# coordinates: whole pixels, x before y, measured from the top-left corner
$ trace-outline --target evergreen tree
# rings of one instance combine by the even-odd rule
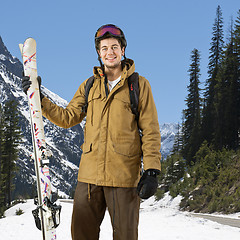
[[[194,156],[200,146],[201,142],[200,130],[201,126],[201,102],[199,85],[200,83],[199,76],[200,78],[200,55],[198,50],[194,49],[192,52],[191,59],[192,62],[189,69],[190,81],[188,88],[189,93],[187,99],[186,98],[187,109],[185,109],[185,117],[183,137],[183,155],[186,159],[188,165],[191,165],[191,162],[194,161]]]
[[[237,18],[235,22],[234,35],[234,40],[233,38],[234,44],[234,49],[237,55],[237,59],[239,66],[240,64],[240,9],[239,9]]]
[[[183,148],[183,133],[185,114],[183,109],[182,113],[182,117],[181,121],[182,120],[181,124],[178,123],[177,128],[177,132],[174,139],[173,149],[171,153],[171,154],[178,153],[182,152]]]
[[[177,132],[175,136],[174,141],[172,153],[176,153],[181,151],[182,149],[182,130],[180,125],[178,122],[177,128]]]
[[[234,37],[233,41],[234,43],[234,51],[236,55],[237,63],[237,88],[238,94],[236,99],[235,100],[238,107],[238,115],[237,119],[238,131],[238,148],[240,144],[240,109],[239,105],[240,107],[240,9],[239,9],[237,18],[235,22]]]
[[[3,214],[5,209],[4,200],[5,182],[4,183],[5,177],[5,175],[3,171],[3,151],[4,133],[4,122],[2,106],[0,103],[0,218]]]
[[[223,147],[231,149],[236,149],[238,146],[238,131],[239,125],[238,125],[239,101],[239,90],[238,75],[237,56],[234,50],[233,33],[232,22],[230,32],[229,41],[226,46],[226,50],[224,52],[222,64],[216,79],[217,81],[215,88],[216,95],[215,93],[214,99],[216,112],[215,120],[216,118],[214,133],[214,138],[213,143],[216,149],[222,149]]]
[[[5,189],[4,202],[5,206],[10,206],[11,202],[11,192],[14,186],[13,187],[12,181],[14,177],[14,173],[16,170],[16,162],[18,159],[18,147],[20,140],[21,135],[20,132],[18,113],[17,105],[15,101],[11,100],[10,100],[6,102],[3,108],[4,112],[4,117],[5,129],[4,133],[3,152],[3,159],[2,168],[5,175],[4,179],[5,183]]]
[[[209,142],[213,142],[214,132],[214,128],[216,121],[215,117],[216,115],[215,103],[214,101],[216,93],[216,86],[217,82],[216,78],[220,68],[221,64],[222,55],[224,42],[223,39],[223,21],[221,8],[219,5],[217,8],[215,21],[213,27],[213,34],[210,51],[208,70],[209,77],[206,82],[206,88],[204,106],[203,112],[202,131],[203,138]]]

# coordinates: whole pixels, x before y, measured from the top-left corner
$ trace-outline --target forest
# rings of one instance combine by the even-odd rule
[[[21,138],[21,132],[19,124],[19,117],[18,119],[19,114],[16,101],[12,100],[8,100],[10,101],[6,101],[4,105],[0,105],[0,217],[2,217],[4,212],[7,208],[11,206],[12,198],[11,194],[14,187],[13,183],[13,179],[17,170],[16,163],[18,159],[18,148]]]
[[[181,209],[186,210],[200,212],[217,212],[231,213],[240,211],[240,151],[239,147],[240,139],[240,9],[237,13],[237,19],[231,21],[229,30],[227,36],[224,38],[222,10],[220,6],[217,6],[216,15],[212,30],[212,35],[209,52],[208,77],[204,83],[200,82],[201,70],[200,62],[201,54],[199,49],[193,49],[190,58],[191,62],[188,70],[189,76],[188,94],[186,98],[186,108],[182,112],[182,123],[179,124],[179,129],[175,139],[174,148],[171,155],[162,162],[162,170],[160,178],[160,185],[157,195],[158,199],[162,197],[165,192],[170,191],[170,194],[174,197],[180,194],[183,198],[181,204]],[[205,88],[200,88],[202,83]]]

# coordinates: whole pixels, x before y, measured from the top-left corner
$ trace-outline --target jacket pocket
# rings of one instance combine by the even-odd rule
[[[141,150],[141,146],[140,142],[127,141],[125,138],[125,140],[121,139],[121,140],[119,139],[115,141],[114,142],[111,138],[111,144],[114,151],[115,152],[120,155],[129,157],[140,156],[141,156],[142,152]]]
[[[127,148],[127,146],[120,145],[114,144],[113,145],[114,150],[117,154],[129,157],[140,156],[141,154],[141,153],[140,149],[135,149],[137,148],[133,149]]]
[[[92,143],[89,144],[85,143],[83,145],[83,154],[86,154],[92,151]]]
[[[101,93],[99,87],[97,87],[93,85],[89,92],[88,99],[88,103],[89,103],[101,97]]]
[[[99,105],[101,97],[101,93],[97,91],[94,92],[90,94],[89,93],[88,101],[88,105],[86,121],[91,123],[92,127],[93,125],[93,109],[98,109],[99,107]]]
[[[89,103],[95,100],[100,98],[101,96],[100,92],[94,92],[91,97],[89,95],[88,99],[88,103]]]

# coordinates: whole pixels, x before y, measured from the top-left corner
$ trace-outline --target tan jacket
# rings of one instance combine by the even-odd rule
[[[84,132],[84,143],[82,147],[83,152],[80,163],[78,177],[78,181],[104,186],[125,187],[136,187],[140,177],[141,161],[141,156],[143,153],[143,159],[144,169],[160,169],[160,132],[157,113],[149,82],[142,76],[139,77],[139,87],[140,91],[139,96],[139,127],[142,131],[142,144],[141,144],[138,127],[135,117],[131,110],[130,103],[129,89],[127,79],[135,70],[135,66],[133,61],[128,59],[127,63],[123,70],[120,81],[113,89],[106,98],[104,83],[104,79],[101,68],[97,67],[94,68],[94,74],[95,78],[93,86],[90,90],[88,98],[88,105],[85,129]],[[42,105],[43,115],[60,127],[68,128],[80,123],[86,115],[82,111],[82,107],[85,102],[85,88],[86,80],[80,86],[73,98],[65,109],[53,104],[48,98],[43,98]]]

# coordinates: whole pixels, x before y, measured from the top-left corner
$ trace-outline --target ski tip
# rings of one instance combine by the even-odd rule
[[[26,39],[23,44],[19,44],[20,51],[22,56],[23,56],[23,52],[25,52],[25,49],[30,47],[30,45],[32,49],[32,47],[35,48],[36,48],[36,42],[34,38],[29,37],[29,38]]]
[[[20,48],[21,55],[23,55],[23,44],[19,44],[19,48]]]
[[[25,44],[27,42],[36,42],[36,40],[34,38],[30,37],[26,39],[24,43]]]

